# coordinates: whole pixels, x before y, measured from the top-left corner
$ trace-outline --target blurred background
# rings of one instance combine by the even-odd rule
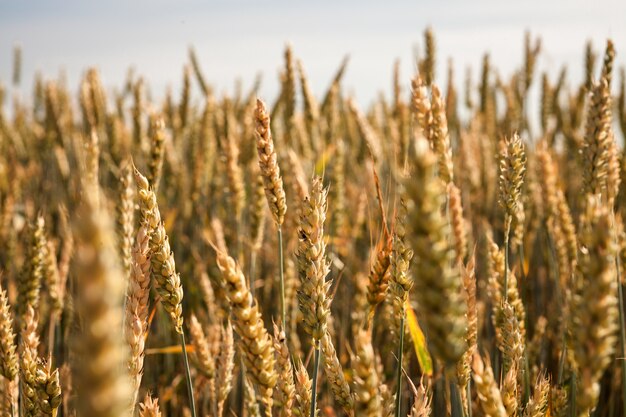
[[[45,78],[54,78],[63,69],[71,86],[75,88],[86,66],[97,66],[106,86],[121,86],[130,65],[148,80],[155,98],[161,96],[169,85],[177,92],[182,79],[182,66],[187,60],[188,46],[194,46],[206,77],[220,93],[233,90],[237,77],[242,80],[244,89],[250,86],[258,70],[263,76],[261,95],[273,100],[278,92],[278,71],[283,63],[282,53],[286,42],[290,42],[297,57],[303,60],[313,88],[318,95],[323,92],[345,54],[351,55],[344,85],[364,106],[381,91],[390,92],[393,62],[400,58],[405,79],[413,73],[414,51],[423,50],[422,33],[429,24],[434,29],[437,43],[437,77],[442,85],[446,79],[447,57],[454,57],[456,83],[461,88],[467,66],[472,66],[477,79],[483,53],[488,50],[496,67],[506,75],[522,62],[525,30],[542,37],[543,43],[537,73],[547,70],[553,80],[564,63],[572,65],[568,79],[579,81],[582,76],[584,43],[591,38],[597,51],[603,52],[607,36],[614,40],[617,50],[617,68],[626,62],[626,0],[588,1],[555,0],[499,1],[361,1],[286,1],[114,0],[102,2],[36,0],[32,1],[0,0],[0,80],[6,85],[11,83],[12,52],[15,44],[21,44],[23,52],[23,87],[30,88],[35,71],[41,71]]]

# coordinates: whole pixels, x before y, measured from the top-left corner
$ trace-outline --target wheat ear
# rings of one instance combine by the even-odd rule
[[[38,364],[38,355],[37,351],[39,344],[39,338],[37,330],[38,322],[34,309],[29,304],[26,308],[23,318],[19,354],[20,352],[20,385],[22,410],[25,416],[35,416],[39,413],[38,406],[37,396],[38,386],[37,378]]]
[[[257,386],[267,415],[270,416],[273,401],[272,396],[278,377],[275,370],[275,363],[273,343],[264,325],[256,300],[252,298],[251,294],[247,286],[245,277],[240,268],[230,256],[223,252],[217,250],[217,265],[221,272],[227,296],[231,305],[235,331],[240,336],[239,345],[243,355],[243,361],[246,366],[246,373]]]
[[[430,150],[427,142],[423,139],[418,139],[415,144],[415,156],[412,177],[405,182],[407,197],[407,207],[410,242],[414,252],[414,260],[422,267],[414,269],[413,273],[415,281],[416,297],[421,310],[420,315],[427,330],[434,355],[447,367],[454,367],[466,349],[465,336],[467,321],[465,316],[467,307],[463,300],[461,278],[458,268],[452,266],[456,256],[452,243],[449,223],[442,213],[445,202],[445,190],[442,182],[435,174],[436,157]]]
[[[505,253],[504,286],[504,299],[508,300],[508,293],[506,289],[508,285],[509,255],[509,238],[512,219],[516,216],[521,197],[521,189],[524,181],[524,177],[526,169],[526,157],[523,142],[516,132],[513,136],[505,140],[499,158],[499,191],[500,193],[499,202],[505,212],[504,249]]]
[[[300,359],[298,359],[295,364],[296,369],[295,372],[295,383],[296,395],[295,393],[296,406],[293,411],[296,417],[305,417],[310,416],[310,412],[312,403],[312,382],[305,367]],[[317,416],[319,410],[315,409],[313,417]]]
[[[320,345],[323,358],[326,378],[334,395],[335,400],[345,411],[349,415],[354,415],[354,397],[345,376],[343,369],[339,360],[333,343],[330,335],[328,332],[322,337]]]
[[[407,229],[406,221],[407,211],[405,198],[401,198],[396,219],[396,225],[390,261],[391,265],[391,293],[393,296],[394,315],[400,319],[400,323],[398,331],[399,340],[398,347],[398,362],[396,372],[395,416],[399,417],[401,401],[402,385],[402,368],[404,348],[406,309],[409,297],[409,293],[413,285],[413,278],[409,272],[410,264],[413,257],[413,251],[407,243],[406,234]]]
[[[79,287],[77,301],[83,329],[78,341],[79,354],[93,365],[77,367],[77,385],[81,391],[78,397],[78,406],[80,414],[98,417],[114,417],[128,414],[131,393],[128,379],[124,368],[127,358],[127,351],[122,337],[118,330],[122,325],[123,312],[122,307],[124,284],[123,274],[119,261],[115,243],[114,229],[105,211],[97,207],[87,193],[80,221],[76,227],[78,242],[76,257]]]
[[[0,287],[0,375],[12,382],[17,377],[19,368],[18,363],[18,358],[16,353],[15,336],[13,328],[13,318],[10,311],[6,291]]]
[[[143,224],[138,229],[135,243],[132,249],[129,280],[127,291],[125,309],[125,337],[130,350],[128,362],[128,368],[133,390],[130,409],[134,410],[143,373],[143,364],[145,352],[145,339],[147,334],[150,280],[149,238],[147,226]]]
[[[182,305],[183,293],[180,276],[176,270],[174,255],[170,248],[169,239],[162,221],[154,190],[150,186],[148,181],[135,167],[134,174],[138,192],[142,219],[150,229],[150,236],[149,240],[151,271],[157,285],[156,288],[164,308],[170,316],[176,331],[180,336],[180,343],[182,348],[187,382],[187,388],[192,417],[196,417],[195,403],[189,366],[183,327]]]
[[[28,305],[38,312],[40,296],[40,288],[43,274],[47,241],[45,234],[45,223],[42,216],[38,216],[35,223],[30,230],[30,236],[27,261],[23,271],[19,276],[18,285],[17,310],[20,326],[22,322],[21,318],[26,312]]]
[[[618,320],[619,315],[615,274],[614,244],[610,226],[609,213],[606,207],[599,203],[596,197],[588,197],[585,211],[581,220],[581,228],[579,233],[580,249],[577,269],[573,279],[572,297],[570,301],[571,316],[569,325],[570,339],[568,352],[577,374],[577,385],[576,402],[579,416],[587,415],[597,404],[600,391],[600,378],[611,362],[617,340]]]
[[[284,276],[283,269],[284,265],[283,256],[282,228],[287,208],[284,188],[279,166],[278,164],[270,127],[270,117],[268,113],[264,102],[257,98],[255,113],[258,161],[260,169],[264,182],[266,198],[277,229],[279,257],[279,276],[281,296],[281,306],[282,324],[283,328],[287,328],[286,323],[286,307],[284,293]]]
[[[216,417],[222,417],[223,414],[224,404],[232,388],[232,384],[234,363],[234,347],[233,332],[231,323],[227,322],[221,330],[221,350],[217,360],[216,371],[216,378],[220,383],[216,392]]]
[[[51,357],[44,361],[40,361],[37,371],[36,379],[38,386],[37,397],[38,408],[42,416],[49,416],[56,417],[58,409],[62,402],[62,398],[59,373],[58,369],[52,370],[51,365],[52,358]]]
[[[161,417],[162,415],[158,403],[158,399],[152,397],[148,392],[143,401],[140,405],[139,410],[139,417]]]
[[[375,356],[371,340],[371,332],[367,331],[363,329],[359,329],[356,338],[355,355],[352,360],[352,364],[354,372],[355,409],[356,415],[361,416],[373,417],[381,415],[382,407],[381,400],[378,392],[379,384],[380,383],[375,363]]]
[[[291,417],[293,404],[295,400],[295,386],[289,350],[286,343],[285,332],[274,323],[274,348],[279,376],[277,384],[277,400],[276,404],[280,409],[280,417]]]
[[[432,411],[431,402],[431,398],[429,390],[427,386],[425,388],[423,381],[420,382],[419,388],[416,388],[409,378],[409,382],[414,396],[414,401],[410,413],[410,417],[430,417]]]
[[[311,417],[315,414],[316,406],[316,398],[317,382],[320,354],[320,341],[326,332],[327,326],[327,320],[330,313],[330,299],[327,294],[332,281],[325,281],[330,269],[325,253],[326,246],[324,240],[324,223],[326,218],[327,204],[327,189],[323,188],[321,177],[313,178],[310,196],[303,202],[298,231],[299,239],[297,253],[298,267],[301,284],[298,294],[299,306],[304,318],[304,329],[311,336],[314,349],[314,363],[311,410]]]
[[[484,363],[477,351],[474,355],[472,366],[473,376],[478,396],[478,401],[485,415],[489,417],[507,417],[508,415],[503,404],[502,397],[495,380],[492,369],[488,361]]]

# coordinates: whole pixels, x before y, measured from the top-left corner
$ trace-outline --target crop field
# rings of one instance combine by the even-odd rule
[[[206,68],[191,47],[182,68],[182,89],[155,91],[148,78],[130,70],[123,84],[108,86],[97,69],[86,67],[78,86],[45,73],[23,80],[23,50],[14,48],[13,77],[0,83],[0,417],[6,416],[375,417],[626,417],[626,332],[623,290],[626,278],[626,191],[625,187],[626,71],[614,65],[618,40],[580,46],[580,72],[565,64],[557,77],[538,71],[537,61],[545,54],[539,35],[527,32],[515,71],[502,73],[487,55],[459,84],[453,72],[465,70],[450,59],[447,73],[439,70],[436,31],[426,28],[409,74],[396,61],[392,80],[380,79],[380,87],[393,86],[366,106],[346,86],[350,57],[341,61],[323,93],[315,95],[296,44],[285,47],[279,73],[280,92],[262,97],[261,78],[246,80],[234,90],[207,82]]]

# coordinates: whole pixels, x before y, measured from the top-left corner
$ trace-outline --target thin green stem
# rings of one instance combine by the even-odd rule
[[[278,226],[278,230],[277,234],[278,238],[279,260],[279,271],[280,289],[281,305],[282,327],[283,329],[287,329],[286,324],[286,309],[285,296],[284,273],[283,247],[282,228]]]
[[[400,417],[401,400],[401,396],[402,390],[401,391],[402,373],[402,366],[404,343],[405,323],[406,310],[403,307],[402,314],[400,324],[400,337],[398,349],[398,360],[396,380],[396,398],[395,417]]]
[[[184,332],[185,331],[181,331],[180,338],[183,355],[184,364],[186,373],[186,379],[189,402],[192,417],[196,417],[195,403],[189,365],[185,339]]]
[[[315,348],[314,355],[314,366],[312,382],[312,395],[311,402],[310,417],[315,417],[316,412],[317,383],[319,366],[320,356],[320,348],[319,346]]]

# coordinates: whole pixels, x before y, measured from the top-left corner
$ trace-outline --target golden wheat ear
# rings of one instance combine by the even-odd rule
[[[407,199],[407,219],[409,243],[414,252],[413,259],[419,267],[413,269],[416,299],[421,309],[421,318],[429,335],[429,342],[434,355],[446,368],[453,368],[466,350],[465,334],[467,326],[466,310],[467,306],[463,299],[462,284],[459,269],[454,266],[454,261],[457,257],[454,248],[451,229],[448,220],[443,213],[446,196],[443,182],[435,174],[437,160],[425,138],[416,140],[412,177],[404,182]]]
[[[128,353],[122,336],[118,329],[122,329],[123,315],[122,305],[124,292],[124,279],[115,244],[114,229],[105,211],[98,207],[88,196],[76,227],[77,243],[76,261],[78,282],[77,312],[81,318],[82,330],[76,342],[82,361],[91,361],[92,366],[76,366],[76,385],[79,389],[78,408],[83,415],[102,416],[123,415],[128,409],[131,399],[131,391],[128,377],[124,369]],[[102,323],[107,323],[106,327],[102,328]]]
[[[219,417],[223,416],[225,402],[232,388],[235,349],[233,335],[233,330],[230,321],[227,321],[221,329],[220,345],[221,349],[217,359],[216,370],[216,380],[220,382],[216,388],[215,411],[215,415]]]
[[[587,376],[577,382],[576,404],[581,415],[594,409],[598,403],[601,376],[610,363],[616,347],[619,317],[617,291],[617,281],[615,277],[615,249],[610,223],[610,214],[608,208],[598,201],[597,196],[587,196],[586,206],[582,216],[579,237],[580,248],[577,268],[574,274],[570,304],[570,321],[568,327],[571,333],[568,349],[569,358],[578,374]]]
[[[483,363],[483,360],[477,351],[474,355],[472,364],[473,378],[478,396],[478,402],[481,408],[486,415],[503,417],[508,415],[503,404],[501,393],[494,377],[492,369],[487,357]]]
[[[265,103],[258,98],[255,113],[258,159],[261,175],[263,176],[266,196],[270,211],[277,226],[280,227],[283,223],[287,207],[286,202],[285,193],[273,141],[272,134],[270,128],[270,117],[267,112]]]
[[[355,353],[351,361],[354,374],[355,415],[362,415],[371,417],[380,415],[382,411],[382,407],[381,398],[378,391],[380,382],[380,377],[376,368],[376,360],[374,351],[371,340],[372,336],[371,332],[360,328],[355,338]]]
[[[139,410],[139,417],[161,417],[162,415],[159,406],[158,402],[158,398],[155,398],[150,395],[150,393],[147,393],[142,403],[140,403]]]
[[[348,415],[354,415],[354,396],[351,390],[338,357],[330,335],[327,331],[321,340],[321,350],[324,362],[325,375],[336,402],[341,406]]]
[[[290,355],[286,340],[285,332],[274,323],[273,325],[274,331],[273,340],[276,359],[276,365],[279,376],[277,384],[276,406],[281,410],[281,417],[290,417],[292,414],[292,408],[295,401],[295,385]]]
[[[297,417],[306,417],[310,415],[312,400],[312,382],[305,367],[300,359],[297,359],[295,366],[295,382],[296,392],[295,396],[296,402],[296,406],[294,409],[294,415]],[[319,411],[315,407],[313,416],[317,416]]]
[[[13,317],[10,311],[6,291],[0,287],[0,350],[2,353],[0,356],[0,375],[12,382],[16,377],[18,373],[18,359],[16,351],[14,327]]]
[[[230,301],[232,318],[235,330],[239,337],[239,345],[246,370],[246,374],[256,386],[261,400],[265,407],[266,414],[271,412],[273,401],[273,394],[278,378],[275,368],[274,346],[265,326],[256,300],[252,296],[247,285],[247,281],[241,269],[229,255],[216,249],[217,265],[221,273],[226,295]]]
[[[414,401],[410,413],[410,417],[427,417],[431,416],[432,410],[432,401],[431,394],[429,386],[425,384],[423,380],[420,381],[419,387],[415,387],[415,386],[409,377],[407,379],[414,397]]]
[[[138,229],[131,255],[130,274],[126,292],[125,315],[125,336],[130,352],[127,365],[133,388],[131,410],[134,410],[143,374],[145,350],[145,343],[148,332],[148,324],[150,281],[149,237],[147,225],[143,224]]]

